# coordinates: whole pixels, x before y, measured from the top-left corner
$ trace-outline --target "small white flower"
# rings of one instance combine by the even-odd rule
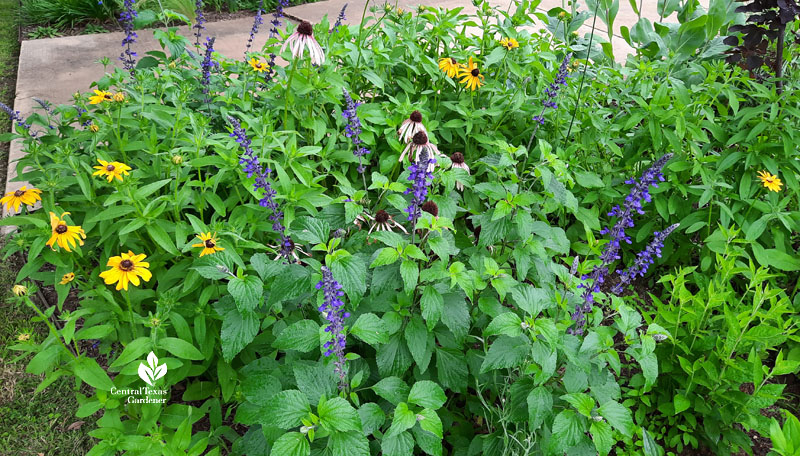
[[[465,163],[465,159],[464,155],[460,152],[456,152],[451,156],[452,168],[459,168],[465,170],[468,175],[470,174],[470,170],[469,166]],[[456,187],[459,191],[463,191],[464,187],[462,182],[456,181]]]
[[[281,48],[281,53],[283,53],[288,45],[292,55],[295,59],[303,57],[304,51],[307,47],[309,51],[312,65],[323,65],[325,58],[324,53],[320,45],[315,39],[313,35],[313,27],[308,21],[302,21],[292,34],[285,41]]]
[[[398,135],[403,143],[409,143],[417,132],[422,132],[428,134],[422,122],[422,116],[420,112],[415,110],[401,125],[398,131]]]
[[[368,234],[370,234],[374,231],[393,231],[394,228],[397,228],[406,234],[408,234],[407,230],[393,219],[385,210],[378,210],[373,217],[366,213],[358,215],[354,221],[354,223],[360,227],[362,223],[368,223],[368,221],[373,222],[369,230]]]

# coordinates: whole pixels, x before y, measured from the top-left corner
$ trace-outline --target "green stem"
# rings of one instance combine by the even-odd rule
[[[68,347],[62,339],[55,327],[52,324],[49,319],[28,296],[25,296],[26,303],[32,308],[33,308],[42,320],[48,327],[50,331],[55,337],[66,351],[75,359],[77,358]]]
[[[294,59],[292,65],[289,78],[286,87],[284,97],[285,101],[284,108],[283,129],[288,129],[288,101],[289,93],[294,75],[296,71],[297,65],[297,59]]]
[[[359,32],[356,45],[358,49],[358,54],[356,63],[355,67],[357,72],[359,67],[361,56],[361,40],[362,34],[364,27],[364,21],[369,3],[369,0],[367,0],[365,3],[361,18]]]
[[[124,294],[129,314],[129,322],[131,327],[132,335],[132,339],[137,339],[137,333],[134,322],[134,315],[130,298],[128,290],[125,290]]]

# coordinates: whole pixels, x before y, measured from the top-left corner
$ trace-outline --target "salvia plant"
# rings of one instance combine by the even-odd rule
[[[359,24],[320,22],[281,25],[287,3],[278,3],[264,48],[251,44],[266,12],[259,9],[242,59],[218,54],[213,37],[186,39],[174,29],[152,31],[163,47],[136,59],[133,23],[126,30],[122,64],[64,106],[45,106],[26,116],[4,106],[15,127],[0,140],[19,140],[26,155],[13,165],[20,180],[0,200],[8,216],[0,224],[16,227],[2,250],[25,263],[16,276],[13,304],[30,307],[44,332],[12,345],[45,389],[61,377],[75,380],[79,418],[93,424],[91,456],[121,454],[296,455],[660,455],[703,450],[724,455],[751,448],[753,439],[771,437],[785,453],[793,426],[783,411],[800,365],[798,275],[798,92],[794,57],[781,95],[742,69],[718,59],[631,56],[624,65],[610,60],[602,38],[580,27],[592,14],[559,9],[533,13],[538,2],[523,1],[502,12],[479,0],[475,14],[429,7],[365,9]],[[136,15],[127,2],[122,23]]]

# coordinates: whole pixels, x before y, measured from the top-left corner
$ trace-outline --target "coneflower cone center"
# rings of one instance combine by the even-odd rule
[[[377,224],[384,224],[388,222],[389,218],[389,214],[384,210],[380,210],[376,212],[375,216],[375,220]]]
[[[418,123],[422,122],[422,114],[418,111],[414,110],[416,111],[412,112],[409,118],[412,122]]]
[[[471,70],[471,74],[473,77],[477,77],[480,73],[478,69],[476,68]]]
[[[120,269],[121,269],[125,271],[129,271],[133,269],[134,264],[131,260],[127,259],[120,262]]]
[[[55,231],[56,233],[61,234],[65,233],[68,231],[68,227],[64,224],[60,224],[56,226]]]
[[[303,21],[297,28],[297,32],[302,35],[308,36],[312,36],[313,32],[313,28],[311,24],[307,21]]]
[[[436,203],[432,201],[426,201],[421,207],[422,210],[434,216],[434,217],[438,216],[438,207]]]
[[[22,190],[18,190],[14,192],[14,196],[17,197],[21,197],[26,193]]]
[[[464,155],[460,152],[455,152],[451,157],[452,162],[456,164],[464,164],[465,160]]]
[[[209,239],[205,241],[204,244],[206,247],[207,248],[214,248],[216,244],[215,243],[213,240]]]
[[[106,166],[106,170],[110,172],[114,171],[115,170],[115,166],[111,164],[110,164]]]
[[[413,137],[413,142],[414,144],[419,146],[427,144],[428,140],[428,135],[424,132],[421,131],[416,133]]]

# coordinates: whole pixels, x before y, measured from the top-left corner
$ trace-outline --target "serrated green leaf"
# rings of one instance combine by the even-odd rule
[[[326,428],[341,432],[353,431],[354,430],[361,431],[361,424],[359,416],[355,408],[343,398],[339,397],[335,397],[320,404],[317,413],[320,419],[321,424]]]
[[[426,408],[436,410],[442,407],[447,398],[442,388],[435,382],[427,380],[423,380],[415,383],[411,389],[408,396],[408,402]]]
[[[370,313],[366,313],[359,316],[350,331],[354,335],[365,342],[371,345],[382,344],[388,343],[389,337],[384,321],[379,318],[374,314]]]
[[[306,397],[301,391],[295,390],[285,390],[275,395],[260,409],[263,416],[269,417],[269,421],[272,425],[281,429],[289,429],[301,425],[301,419],[305,418],[311,410]]]
[[[315,322],[311,320],[302,320],[292,324],[283,330],[272,344],[273,347],[282,350],[296,350],[305,353],[319,347],[319,336],[320,326]]]

